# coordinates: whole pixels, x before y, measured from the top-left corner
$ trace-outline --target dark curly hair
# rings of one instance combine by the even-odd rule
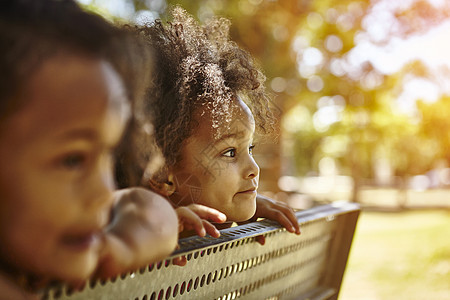
[[[152,52],[145,41],[138,36],[133,26],[123,26],[121,29],[122,36],[119,42],[113,45],[115,49],[109,55],[117,71],[122,77],[128,92],[129,99],[131,100],[132,114],[119,144],[114,151],[114,157],[115,163],[114,168],[115,180],[118,188],[123,188],[142,185],[141,181],[144,171],[150,164],[157,165],[151,169],[155,169],[162,163],[157,163],[162,159],[159,150],[155,145],[153,133],[153,126],[150,120],[144,112],[143,101],[148,85],[153,73],[152,68],[153,57]]]
[[[28,80],[43,61],[61,52],[70,53],[107,58],[111,48],[111,44],[117,35],[117,28],[97,15],[85,12],[73,0],[44,0],[40,1],[28,0],[5,0],[0,2],[0,73],[2,77],[0,84],[0,118],[4,118],[21,105],[23,101],[18,101],[17,94],[22,91]]]
[[[201,25],[183,9],[178,6],[171,10],[172,21],[164,23],[160,20],[139,28],[139,34],[145,38],[153,49],[155,57],[152,84],[147,92],[146,103],[146,113],[151,116],[155,131],[155,139],[164,157],[166,166],[172,166],[178,161],[182,144],[192,133],[195,128],[193,117],[194,112],[202,107],[211,113],[213,128],[218,128],[226,125],[237,95],[241,97],[251,110],[255,119],[257,132],[264,134],[273,131],[274,118],[269,107],[270,99],[264,87],[265,77],[250,54],[241,48],[229,38],[230,21],[224,18],[214,18]]]

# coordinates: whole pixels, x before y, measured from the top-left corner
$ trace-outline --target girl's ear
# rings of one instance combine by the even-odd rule
[[[161,195],[168,198],[169,197],[175,192],[176,187],[174,181],[174,177],[172,173],[171,173],[167,175],[167,180],[164,182],[159,181],[154,178],[149,179],[149,184],[151,189]]]

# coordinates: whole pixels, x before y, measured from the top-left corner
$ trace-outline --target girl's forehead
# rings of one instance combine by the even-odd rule
[[[124,124],[128,118],[129,112],[128,101],[125,96],[120,77],[115,72],[112,67],[105,63],[100,59],[94,59],[82,57],[61,56],[51,58],[44,62],[31,77],[23,95],[23,104],[12,114],[8,117],[9,123],[19,122],[23,127],[30,129],[20,131],[23,133],[27,132],[31,138],[47,135],[55,135],[72,129],[86,126],[101,130],[93,120],[99,120],[110,114],[114,114],[115,118],[114,122],[108,122],[112,124]]]
[[[26,92],[24,95],[30,101],[39,101],[60,102],[68,102],[64,104],[69,104],[73,94],[94,93],[105,97],[98,97],[98,101],[107,100],[112,105],[121,107],[124,103],[128,103],[126,92],[122,79],[111,65],[111,64],[101,58],[63,53],[45,60],[31,77],[25,88]],[[84,102],[85,99],[80,97],[78,102]]]
[[[209,139],[214,140],[224,139],[224,137],[235,136],[235,137],[253,135],[255,128],[255,121],[252,113],[248,106],[237,96],[230,105],[229,113],[227,116],[223,116],[219,119],[215,116],[213,112],[203,107],[199,108],[194,114],[193,136],[198,135],[208,136]],[[213,126],[216,120],[220,120],[217,127]]]

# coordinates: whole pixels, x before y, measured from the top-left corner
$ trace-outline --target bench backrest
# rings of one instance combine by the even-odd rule
[[[298,236],[288,232],[273,221],[264,220],[222,230],[220,239],[191,237],[180,240],[181,248],[166,260],[127,274],[105,281],[89,281],[82,291],[72,292],[64,287],[53,289],[46,294],[45,299],[123,299],[142,300],[167,299],[337,299],[343,276],[359,212],[359,206],[350,202],[339,205],[325,205],[295,213],[301,225],[302,234]],[[171,264],[171,258],[184,254],[188,261],[186,266],[182,267]],[[259,235],[265,235],[265,245],[260,245],[254,238]]]

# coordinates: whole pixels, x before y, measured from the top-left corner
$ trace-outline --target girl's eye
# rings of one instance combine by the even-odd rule
[[[75,154],[70,154],[63,157],[61,161],[61,165],[65,168],[70,170],[75,169],[82,167],[85,163],[87,159],[87,158],[85,154],[77,153],[73,153]]]
[[[251,145],[249,148],[249,154],[252,155],[253,155],[253,151],[255,147],[255,145]]]
[[[236,149],[232,148],[234,149],[230,149],[223,153],[223,156],[230,157],[235,157],[236,155]]]

